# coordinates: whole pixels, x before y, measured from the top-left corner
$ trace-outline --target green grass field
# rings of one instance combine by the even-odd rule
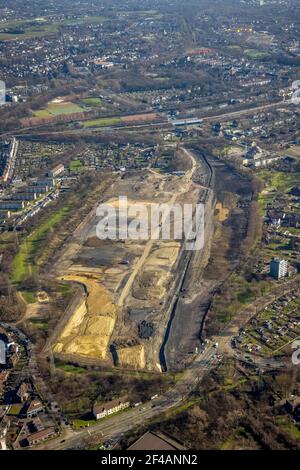
[[[40,109],[42,110],[38,110],[34,112],[35,117],[44,118],[46,118],[52,115],[51,114],[49,111],[50,110],[45,109]]]
[[[88,97],[90,98],[85,98],[80,100],[84,105],[91,106],[98,106],[102,104],[102,102],[101,98],[97,97]]]
[[[41,319],[31,319],[30,322],[32,327],[35,327],[33,328],[41,330],[45,331],[48,331],[48,322]]]
[[[291,435],[294,439],[300,439],[300,427],[290,422],[288,417],[286,416],[279,416],[276,418],[276,422],[283,430],[284,431]]]
[[[34,112],[35,117],[46,118],[52,116],[57,116],[65,114],[70,114],[83,112],[84,110],[82,107],[74,103],[70,102],[55,103],[51,102],[46,108],[41,109]]]
[[[70,364],[57,362],[56,364],[55,362],[55,367],[56,367],[63,370],[64,372],[71,373],[76,373],[78,374],[85,373],[88,371],[84,368],[79,366],[77,366]]]
[[[64,295],[68,295],[71,291],[71,286],[68,284],[59,284],[58,287],[60,292]]]
[[[32,304],[36,302],[37,301],[35,296],[34,292],[25,290],[23,291],[20,292],[20,293],[27,304]]]
[[[70,163],[69,167],[70,171],[81,171],[84,167],[83,163],[79,160],[72,160]]]
[[[79,419],[74,419],[72,423],[72,426],[75,431],[78,431],[84,428],[96,425],[97,423],[98,422],[94,419],[87,420]]]
[[[287,173],[276,171],[271,171],[263,170],[258,173],[258,176],[268,185],[268,189],[272,191],[284,192],[288,192],[295,186],[299,183],[299,173]]]
[[[270,55],[268,53],[264,52],[254,49],[247,49],[244,51],[247,56],[255,60],[265,59],[266,58],[270,57]]]
[[[71,102],[64,102],[62,103],[49,103],[47,108],[51,114],[55,116],[63,114],[69,114],[82,112],[84,110],[80,106]]]
[[[241,46],[237,45],[230,45],[226,47],[228,48],[228,49],[240,51],[242,49]]]
[[[7,414],[9,416],[17,416],[20,412],[23,406],[23,404],[15,404],[11,406]]]
[[[28,275],[30,275],[36,272],[35,257],[38,251],[46,237],[49,231],[67,215],[69,211],[69,207],[65,206],[57,212],[53,214],[36,229],[25,239],[22,242],[19,247],[19,251],[13,260],[12,269],[12,275],[11,279],[13,283],[18,284]]]
[[[261,193],[259,197],[259,202],[262,209],[264,210],[269,202],[271,202],[277,193],[287,193],[292,190],[296,186],[298,186],[299,182],[299,173],[286,173],[275,171],[270,171],[265,170],[258,172],[259,178],[265,182],[266,188],[267,193]]]

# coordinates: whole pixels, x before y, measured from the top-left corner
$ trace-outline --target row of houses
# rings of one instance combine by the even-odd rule
[[[96,420],[103,418],[112,414],[116,413],[129,407],[130,403],[127,398],[128,397],[125,396],[105,402],[101,403],[95,403],[93,407],[93,415]]]
[[[14,450],[38,444],[58,434],[58,430],[55,426],[53,419],[49,415],[44,404],[37,394],[33,383],[28,379],[20,382],[15,390],[11,402],[8,406],[9,410],[9,415],[14,417],[12,421],[12,426],[17,426],[18,432],[16,440],[11,444]]]
[[[11,211],[16,211],[16,212],[24,210],[27,204],[35,201],[41,196],[46,194],[50,192],[55,188],[56,184],[54,177],[50,176],[52,177],[37,180],[22,188],[20,191],[11,193],[8,199],[4,199],[0,200],[0,219],[10,218],[11,214]]]
[[[300,228],[300,216],[298,213],[292,212],[286,212],[284,209],[280,208],[272,208],[267,211],[266,221],[267,223],[276,227],[287,227]]]

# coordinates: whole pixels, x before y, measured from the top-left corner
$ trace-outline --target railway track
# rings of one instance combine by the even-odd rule
[[[179,265],[178,269],[182,268],[181,269],[181,273],[176,286],[175,292],[170,302],[169,311],[169,319],[165,333],[163,342],[160,349],[159,354],[160,364],[162,372],[167,372],[168,368],[167,360],[166,355],[166,347],[169,339],[170,333],[172,326],[176,313],[180,299],[181,294],[185,291],[184,287],[186,283],[189,270],[191,264],[195,253],[194,251],[187,251],[183,250],[184,259]],[[207,188],[204,190],[204,194],[200,197],[199,203],[207,204],[212,190],[211,186],[213,182],[213,169],[204,153],[202,152],[198,154],[198,157],[202,159],[207,169],[207,177],[206,184]]]

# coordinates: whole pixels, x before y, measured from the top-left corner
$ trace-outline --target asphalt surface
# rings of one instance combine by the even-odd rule
[[[211,344],[202,354],[198,355],[190,368],[185,372],[181,381],[173,388],[166,392],[164,396],[158,398],[119,414],[104,419],[94,426],[86,428],[84,430],[76,432],[69,429],[64,431],[58,438],[40,446],[35,449],[52,450],[62,450],[80,448],[85,441],[92,436],[96,436],[100,439],[106,440],[115,438],[127,432],[131,429],[144,424],[148,421],[177,406],[186,399],[191,390],[196,387],[199,381],[217,362],[216,348]]]
[[[106,441],[110,439],[116,439],[130,430],[144,424],[172,408],[177,407],[185,400],[205,375],[209,371],[221,361],[223,355],[229,353],[234,354],[231,345],[231,339],[236,333],[236,328],[248,322],[251,317],[255,315],[255,309],[248,308],[228,323],[221,333],[213,338],[204,351],[195,356],[194,360],[185,371],[180,381],[176,383],[174,387],[169,389],[164,395],[148,402],[140,406],[102,420],[93,426],[78,432],[73,431],[70,427],[64,429],[58,438],[36,447],[36,449],[51,450],[64,450],[85,447],[85,443],[93,436],[97,437],[100,440]],[[275,297],[279,297],[283,294],[282,290],[286,292],[295,288],[296,285],[299,286],[299,278],[288,282],[285,285],[275,289],[276,295],[270,294],[261,306],[262,308]],[[274,363],[270,363],[270,367],[274,367]],[[254,304],[260,303],[258,299]],[[265,362],[260,365],[267,366]]]

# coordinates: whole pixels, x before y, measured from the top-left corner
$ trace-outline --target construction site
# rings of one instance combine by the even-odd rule
[[[215,236],[219,237],[221,228],[228,218],[237,201],[230,202],[230,197],[219,197],[214,192],[215,176],[213,166],[201,153],[184,148],[174,149],[174,160],[183,171],[157,172],[152,169],[127,173],[120,176],[103,196],[101,201],[118,210],[119,201],[116,195],[126,196],[129,207],[140,203],[147,208],[149,218],[152,204],[165,204],[169,207],[175,204],[192,204],[205,203],[205,249],[194,251],[186,251],[184,240],[178,240],[172,233],[169,239],[163,239],[160,235],[161,225],[169,214],[162,212],[160,221],[155,228],[156,233],[147,239],[100,239],[97,235],[97,225],[99,221],[96,205],[63,246],[52,270],[52,274],[60,281],[78,286],[78,293],[50,338],[49,344],[55,357],[61,360],[104,364],[102,366],[157,371],[178,368],[179,361],[184,365],[201,345],[201,327],[207,304],[216,280],[207,281],[204,272],[209,262]]]

